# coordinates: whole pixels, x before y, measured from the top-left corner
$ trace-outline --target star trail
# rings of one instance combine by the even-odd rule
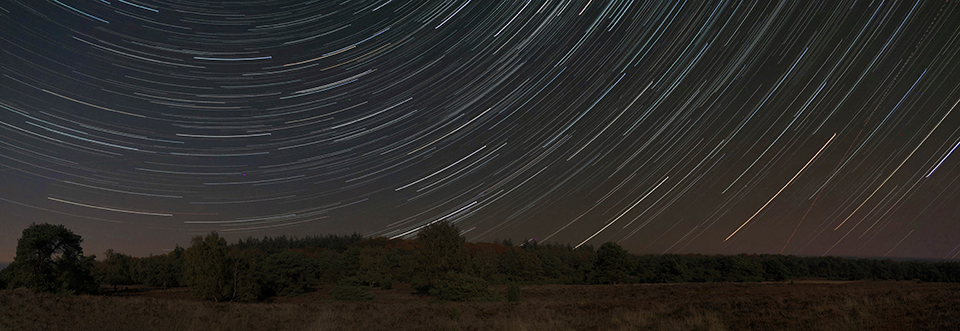
[[[960,257],[960,166],[955,150],[960,143],[960,13],[954,1],[763,1],[727,2],[392,0],[317,1],[73,0],[3,0],[0,9],[0,260],[12,260],[19,233],[32,222],[62,223],[83,237],[91,254],[112,248],[135,255],[160,254],[198,234],[217,231],[229,238],[340,233],[409,238],[426,225],[441,221],[455,222],[470,241],[523,240],[596,246],[611,240],[636,253],[741,253],[948,258]]]

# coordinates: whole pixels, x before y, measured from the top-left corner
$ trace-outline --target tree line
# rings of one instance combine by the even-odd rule
[[[319,284],[334,284],[331,294],[338,300],[359,301],[372,299],[369,288],[391,289],[394,282],[408,283],[416,290],[444,300],[500,300],[487,287],[491,284],[606,284],[697,282],[756,282],[814,278],[836,280],[912,280],[934,282],[960,282],[960,261],[923,262],[882,259],[852,259],[837,257],[802,257],[790,255],[744,254],[730,256],[689,254],[645,255],[631,254],[616,243],[608,242],[599,247],[541,244],[532,239],[516,246],[509,240],[493,243],[468,243],[454,224],[439,222],[426,227],[413,239],[366,238],[359,235],[247,238],[231,244],[215,233],[193,238],[189,248],[178,247],[166,254],[139,258],[108,250],[100,261],[83,255],[80,237],[61,225],[35,224],[25,230],[18,243],[15,261],[0,272],[0,288],[28,287],[41,291],[63,293],[93,293],[136,284],[159,287],[189,287],[193,296],[214,301],[260,301],[276,296],[292,296],[307,292]]]

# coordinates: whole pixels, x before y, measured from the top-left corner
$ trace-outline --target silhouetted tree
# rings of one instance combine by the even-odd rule
[[[81,245],[83,239],[62,225],[40,224],[34,223],[23,231],[17,245],[15,260],[11,266],[11,287],[28,287],[42,292],[61,293],[95,293],[99,291],[99,285],[92,273],[95,256],[84,257]]]
[[[591,275],[594,283],[603,284],[612,284],[629,283],[634,281],[630,273],[635,267],[635,262],[631,255],[618,244],[611,242],[605,242],[596,252],[596,261],[594,265],[594,271]]]

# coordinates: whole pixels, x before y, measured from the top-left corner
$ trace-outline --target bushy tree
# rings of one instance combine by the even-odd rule
[[[417,253],[412,241],[398,241],[397,245],[388,249],[387,256],[388,263],[390,267],[390,271],[388,276],[394,280],[400,282],[410,282],[414,273],[416,265]]]
[[[767,280],[776,281],[782,281],[787,279],[790,277],[789,273],[789,269],[781,262],[775,259],[768,258],[763,261],[764,278]]]
[[[11,287],[28,287],[42,292],[61,293],[95,293],[99,291],[99,286],[92,272],[95,260],[93,256],[84,257],[81,245],[83,239],[62,225],[40,224],[35,223],[24,230],[17,246],[15,260],[11,267]]]
[[[259,249],[253,248],[241,249],[237,247],[232,247],[228,254],[228,261],[231,270],[229,275],[231,292],[230,296],[230,300],[249,302],[260,301],[273,293],[266,284],[263,253]],[[285,270],[279,269],[280,272],[290,272]]]
[[[417,264],[414,285],[417,290],[428,291],[440,278],[445,276],[448,272],[465,273],[469,266],[469,253],[465,245],[465,240],[456,225],[446,222],[437,222],[423,228],[417,235],[417,243],[419,243]]]
[[[377,285],[383,280],[390,275],[390,266],[386,251],[383,247],[369,246],[361,249],[359,253],[358,262],[357,276],[362,283],[372,286]]]
[[[488,281],[493,281],[499,272],[499,263],[500,257],[497,252],[491,249],[479,249],[474,252],[471,258],[471,267],[474,274]]]
[[[165,255],[151,256],[147,258],[142,258],[136,259],[133,263],[133,275],[135,282],[145,285],[165,288],[170,287],[177,287],[185,285],[184,276],[184,248],[177,246],[173,251]]]
[[[537,255],[526,250],[517,248],[512,248],[500,256],[500,270],[510,281],[531,282],[540,278],[543,272],[540,260]]]
[[[313,253],[314,262],[316,267],[315,279],[321,282],[328,283],[335,283],[343,277],[341,272],[337,270],[338,260],[341,254],[335,251],[326,249],[322,249]]]
[[[601,284],[612,284],[629,283],[633,282],[630,272],[635,269],[635,260],[630,254],[617,243],[609,242],[605,242],[596,252],[596,261],[594,265],[594,272],[592,275],[593,282]]]
[[[659,262],[657,268],[657,277],[654,282],[670,283],[690,281],[689,274],[686,261],[681,256],[673,254],[663,255],[658,258]]]
[[[747,282],[762,281],[764,278],[763,267],[759,262],[752,259],[748,259],[743,255],[737,255],[735,256],[725,256],[720,258],[720,270],[724,277],[723,281],[738,282]]]
[[[183,252],[185,257],[184,266],[184,280],[194,296],[203,299],[217,301],[224,301],[231,298],[233,290],[231,282],[234,269],[227,256],[228,248],[226,241],[215,232],[211,233],[204,237],[197,236],[192,239],[191,246]]]
[[[104,260],[97,264],[97,275],[101,283],[114,286],[114,290],[121,285],[130,285],[134,284],[133,272],[133,262],[130,256],[116,252],[112,249],[108,249],[104,254]]]
[[[292,296],[306,292],[309,286],[316,282],[317,266],[316,261],[303,251],[286,250],[282,252],[271,254],[265,258],[263,270],[264,276],[270,290],[270,294],[282,296]]]

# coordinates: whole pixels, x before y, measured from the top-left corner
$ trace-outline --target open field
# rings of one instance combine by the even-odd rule
[[[955,330],[960,329],[960,284],[901,282],[799,282],[794,283],[700,283],[621,285],[534,285],[522,287],[521,302],[439,303],[428,297],[413,295],[407,284],[399,284],[391,290],[371,289],[376,301],[365,303],[335,303],[329,295],[329,285],[298,297],[277,298],[271,302],[254,304],[201,302],[190,298],[186,288],[161,290],[140,287],[101,296],[62,296],[33,293],[24,289],[0,291],[0,330],[422,330]],[[494,287],[495,291],[505,294],[505,287]]]

